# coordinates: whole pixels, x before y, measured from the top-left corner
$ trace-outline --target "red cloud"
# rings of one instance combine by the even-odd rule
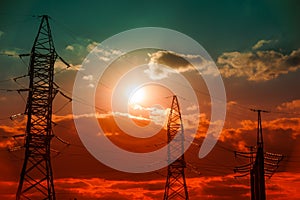
[[[54,116],[53,119],[58,125],[54,127],[55,133],[71,143],[71,147],[58,149],[63,153],[52,161],[53,164],[56,190],[58,199],[148,199],[161,199],[163,196],[165,179],[153,175],[145,174],[134,175],[117,172],[103,165],[92,157],[82,145],[78,136],[72,119],[72,115]],[[239,163],[234,163],[234,154],[229,150],[243,150],[245,144],[250,145],[255,144],[257,122],[250,120],[243,120],[238,128],[230,128],[224,129],[217,145],[207,158],[199,161],[197,154],[199,150],[192,146],[186,154],[187,161],[198,167],[201,175],[192,173],[187,169],[187,181],[189,189],[190,199],[249,199],[249,182],[248,178],[236,180],[233,178],[232,171],[233,167]],[[279,118],[273,120],[263,121],[263,131],[265,139],[265,145],[267,149],[280,151],[274,153],[282,153],[288,156],[295,152],[294,147],[299,136],[300,128],[300,118]],[[299,195],[295,188],[300,188],[300,174],[295,172],[298,163],[290,157],[279,164],[282,166],[277,174],[271,180],[267,180],[267,194],[270,199],[296,199]],[[1,156],[0,167],[13,168],[15,172],[14,176],[3,174],[0,175],[0,199],[14,199],[17,185],[16,179],[18,178],[21,162],[14,166],[5,156]],[[106,124],[105,132],[119,132],[111,117],[107,115],[99,119],[104,126]],[[127,136],[121,134],[108,136],[122,147],[122,143],[134,145],[134,141],[128,140]],[[198,138],[204,138],[209,121],[203,114],[200,118],[200,122]],[[24,124],[21,124],[15,128],[8,126],[0,126],[2,133],[11,134],[24,128]],[[129,147],[124,144],[124,148],[134,151],[136,146]],[[162,142],[160,137],[155,140],[151,141],[152,146],[158,141]],[[52,147],[54,148],[59,147],[57,140]],[[146,149],[145,143],[141,143],[142,148]],[[13,140],[7,140],[6,145]]]
[[[91,200],[98,199],[113,199],[136,200],[142,199],[149,200],[153,200],[162,199],[164,191],[165,181],[164,179],[154,179],[150,181],[111,180],[109,180],[98,178],[64,178],[55,180],[55,186],[57,199],[87,199]],[[212,199],[249,199],[250,194],[249,189],[249,181],[247,178],[239,179],[234,179],[232,175],[228,175],[226,176],[200,177],[196,178],[187,178],[187,182],[190,199],[201,199],[205,200]],[[287,173],[278,173],[270,180],[266,179],[267,198],[271,199],[282,200],[295,199],[299,196],[297,189],[300,185],[300,174],[293,174],[285,172]],[[15,199],[15,194],[17,183],[12,181],[0,181],[0,199]]]

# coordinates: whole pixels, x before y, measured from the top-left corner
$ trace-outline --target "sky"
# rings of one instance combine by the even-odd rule
[[[145,153],[158,150],[166,144],[166,121],[174,92],[161,84],[150,84],[127,90],[127,86],[143,79],[158,81],[170,80],[170,87],[177,88],[182,92],[179,98],[186,135],[196,137],[184,155],[188,166],[185,171],[190,199],[250,199],[249,177],[235,178],[234,167],[246,164],[249,160],[234,156],[234,151],[247,151],[246,146],[256,145],[257,113],[251,112],[250,108],[271,111],[262,114],[265,151],[285,155],[275,174],[270,179],[266,177],[266,191],[268,199],[300,199],[300,194],[297,190],[300,186],[300,96],[299,92],[300,78],[300,29],[298,21],[300,17],[300,5],[297,0],[195,1],[85,1],[9,1],[3,0],[0,4],[0,169],[0,199],[14,199],[24,156],[24,148],[9,153],[8,149],[23,145],[23,139],[14,140],[11,136],[25,132],[26,116],[22,115],[25,109],[27,92],[8,91],[28,87],[28,76],[13,81],[13,78],[26,75],[29,59],[25,57],[20,59],[19,54],[30,53],[41,20],[36,16],[47,14],[51,17],[50,24],[56,52],[71,65],[69,69],[58,59],[55,66],[55,81],[65,95],[72,97],[76,76],[81,78],[83,85],[82,91],[96,90],[95,103],[96,116],[85,113],[81,115],[73,115],[72,104],[90,107],[88,96],[73,96],[72,102],[58,94],[55,99],[53,108],[54,134],[71,144],[66,145],[54,138],[52,142],[52,161],[57,199],[162,199],[167,171],[165,168],[145,173],[129,173],[116,170],[97,160],[83,145],[82,136],[76,128],[74,120],[94,118],[103,128],[103,135],[122,149],[137,153]],[[221,134],[215,147],[206,157],[199,159],[198,152],[210,124],[215,125],[210,119],[212,106],[207,86],[203,77],[195,75],[195,68],[186,60],[198,58],[187,53],[166,51],[159,49],[142,49],[124,55],[117,49],[106,49],[101,45],[104,40],[126,30],[142,27],[161,27],[175,30],[189,36],[202,45],[216,65],[223,80],[226,93],[226,116]],[[88,73],[84,66],[88,64],[87,56],[98,44],[97,55],[104,62],[114,57],[118,57],[105,72],[102,79],[98,80],[95,74]],[[183,88],[187,86],[179,80],[183,77],[190,82],[199,104],[192,104],[192,97]],[[140,135],[128,135],[124,129],[131,131],[135,134],[133,127],[144,128]],[[143,139],[148,130],[157,130],[155,135]],[[115,111],[109,102],[116,98]],[[202,114],[196,113],[198,107]]]

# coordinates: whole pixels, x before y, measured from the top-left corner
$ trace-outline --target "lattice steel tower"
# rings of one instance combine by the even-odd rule
[[[164,200],[179,199],[183,199],[188,200],[188,192],[185,178],[185,174],[184,170],[186,167],[184,156],[184,132],[179,105],[177,97],[174,94],[172,101],[171,108],[168,120],[167,128],[168,150],[168,163],[170,163],[169,161],[174,159],[175,156],[180,155],[174,162],[168,165],[168,170],[165,188]],[[173,140],[173,144],[169,142]],[[176,134],[178,136],[175,138]]]
[[[53,83],[54,69],[54,64],[57,57],[54,47],[47,15],[43,15],[41,18],[41,23],[30,54],[29,75],[30,79],[29,86],[29,91],[26,108],[27,122],[25,136],[25,157],[22,169],[18,188],[16,196],[16,200],[23,199],[55,199],[55,195],[50,157],[50,143],[53,136],[51,123],[52,113],[52,102],[56,94],[57,93]]]
[[[254,189],[255,199],[258,200],[265,200],[266,198],[265,185],[265,177],[264,158],[264,146],[262,130],[261,117],[261,112],[266,112],[268,111],[260,110],[255,110],[253,109],[251,110],[258,113],[258,118],[257,137],[257,150],[255,162],[253,167],[254,173]]]

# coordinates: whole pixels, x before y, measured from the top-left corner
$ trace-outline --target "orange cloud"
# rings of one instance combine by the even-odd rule
[[[298,99],[288,102],[283,103],[276,108],[280,111],[292,111],[294,112],[296,110],[300,110],[300,99]]]
[[[8,140],[0,141],[0,148],[11,148],[15,146],[16,145],[16,141],[14,139],[10,138]]]
[[[286,138],[291,137],[292,139],[296,139],[297,135],[298,137],[300,133],[300,118],[279,118],[269,121],[264,121],[262,122],[263,130],[267,135],[267,136],[267,137],[271,137],[276,140],[276,135],[272,134],[274,135],[268,136],[268,134],[269,135],[275,132],[280,132],[284,134],[287,133]],[[240,123],[240,127],[235,129],[231,128],[223,129],[223,131],[220,137],[220,140],[224,142],[232,140],[239,141],[248,141],[249,143],[249,139],[252,138],[252,143],[256,144],[255,143],[256,132],[257,126],[257,121],[247,120],[242,120]],[[240,145],[238,144],[235,146],[239,149]],[[267,140],[266,143],[268,142]]]

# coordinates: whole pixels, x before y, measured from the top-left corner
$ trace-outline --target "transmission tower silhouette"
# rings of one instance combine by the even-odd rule
[[[283,159],[283,155],[279,154],[264,152],[264,144],[262,130],[262,126],[261,113],[263,112],[267,113],[269,111],[252,109],[250,110],[258,113],[257,139],[256,153],[253,146],[247,147],[250,150],[247,152],[241,152],[235,151],[235,155],[245,157],[250,159],[249,163],[245,165],[239,166],[234,169],[234,172],[244,173],[243,174],[235,177],[241,177],[245,176],[250,175],[250,180],[251,200],[266,200],[265,183],[265,177],[271,178],[279,166],[279,162]],[[255,159],[253,158],[255,153]]]
[[[54,98],[58,91],[53,81],[54,75],[54,65],[55,61],[58,57],[66,64],[58,55],[55,50],[51,33],[49,22],[49,16],[45,15],[41,16],[41,22],[30,54],[29,73],[29,89],[25,113],[27,116],[27,121],[25,135],[25,156],[23,166],[21,172],[16,198],[17,200],[22,199],[56,199],[54,187],[50,155],[50,143],[54,135],[52,131],[52,103]]]
[[[266,112],[268,111],[260,110],[253,110],[255,109],[251,110],[258,113],[258,118],[257,137],[257,150],[256,157],[253,168],[254,172],[254,193],[257,200],[265,200],[266,198],[265,187],[265,183],[264,160],[264,146],[262,130],[261,117],[261,112]]]
[[[168,120],[167,129],[168,151],[168,164],[172,160],[177,159],[172,163],[168,165],[168,169],[165,187],[164,200],[178,199],[182,199],[189,200],[187,186],[185,178],[185,174],[184,170],[186,167],[186,163],[184,157],[184,132],[183,127],[180,110],[178,101],[177,96],[174,95],[172,101],[171,108]],[[176,159],[176,155],[181,155],[181,156]],[[174,137],[178,134],[177,138]],[[174,141],[171,143],[172,139]]]

